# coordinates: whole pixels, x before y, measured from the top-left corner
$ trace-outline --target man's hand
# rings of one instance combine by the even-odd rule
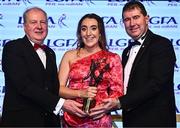
[[[65,100],[65,101],[62,108],[64,112],[65,111],[71,114],[73,114],[79,117],[83,117],[88,116],[86,113],[81,110],[81,109],[83,105],[73,100]]]
[[[102,117],[107,113],[111,111],[113,109],[117,109],[119,105],[119,100],[115,98],[107,98],[109,99],[105,99],[101,102],[103,103],[99,105],[94,108],[90,109],[90,114],[88,115],[94,119],[94,120],[97,119],[101,118]]]

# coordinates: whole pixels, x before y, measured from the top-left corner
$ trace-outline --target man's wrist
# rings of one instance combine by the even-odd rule
[[[62,109],[62,107],[65,101],[65,99],[61,98],[60,98],[56,106],[54,111],[52,112],[56,115],[58,115],[59,114],[61,109]]]
[[[121,104],[119,99],[117,99],[117,108],[120,109],[121,109]]]

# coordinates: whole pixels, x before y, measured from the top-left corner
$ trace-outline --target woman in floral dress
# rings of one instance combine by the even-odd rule
[[[85,104],[85,100],[86,102],[89,97],[91,100],[90,110],[83,116],[79,115],[75,113],[64,112],[64,119],[63,123],[64,127],[83,127],[91,128],[98,127],[98,128],[102,127],[111,128],[112,126],[112,121],[111,117],[110,112],[112,108],[106,108],[110,111],[104,114],[100,119],[94,119],[90,116],[90,112],[91,108],[99,105],[103,105],[102,100],[108,98],[114,98],[119,97],[123,95],[123,86],[122,69],[121,60],[118,54],[113,53],[108,51],[106,41],[105,31],[104,24],[102,18],[97,15],[92,13],[93,14],[87,14],[82,17],[78,24],[77,33],[78,42],[77,49],[68,51],[65,53],[60,64],[59,70],[60,90],[60,95],[66,99],[71,99],[81,104]],[[80,109],[81,109],[83,113],[84,107],[85,106],[81,105]]]

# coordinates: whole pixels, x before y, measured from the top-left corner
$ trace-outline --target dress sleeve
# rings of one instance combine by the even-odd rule
[[[123,72],[120,56],[117,54],[113,55],[115,56],[110,57],[110,77],[109,81],[110,85],[109,97],[112,98],[119,97],[123,95]]]

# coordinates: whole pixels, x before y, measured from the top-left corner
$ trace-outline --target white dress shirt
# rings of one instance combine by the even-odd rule
[[[40,48],[39,47],[36,51],[38,55],[41,60],[41,62],[42,62],[45,69],[46,69],[46,54],[44,50]]]
[[[40,48],[39,47],[36,51],[45,69],[46,69],[46,54],[44,50]],[[60,98],[56,106],[54,111],[52,112],[56,115],[60,114],[61,109],[65,101],[65,99],[61,98]],[[34,46],[34,43],[30,41],[33,46]]]
[[[142,39],[141,37],[138,41],[142,44],[141,45],[137,45],[133,46],[132,47],[129,52],[129,54],[128,52],[129,56],[127,62],[125,66],[124,73],[124,94],[126,94],[127,90],[128,83],[132,67],[137,54],[138,54],[139,50],[143,44],[143,43],[145,39],[145,38]]]

